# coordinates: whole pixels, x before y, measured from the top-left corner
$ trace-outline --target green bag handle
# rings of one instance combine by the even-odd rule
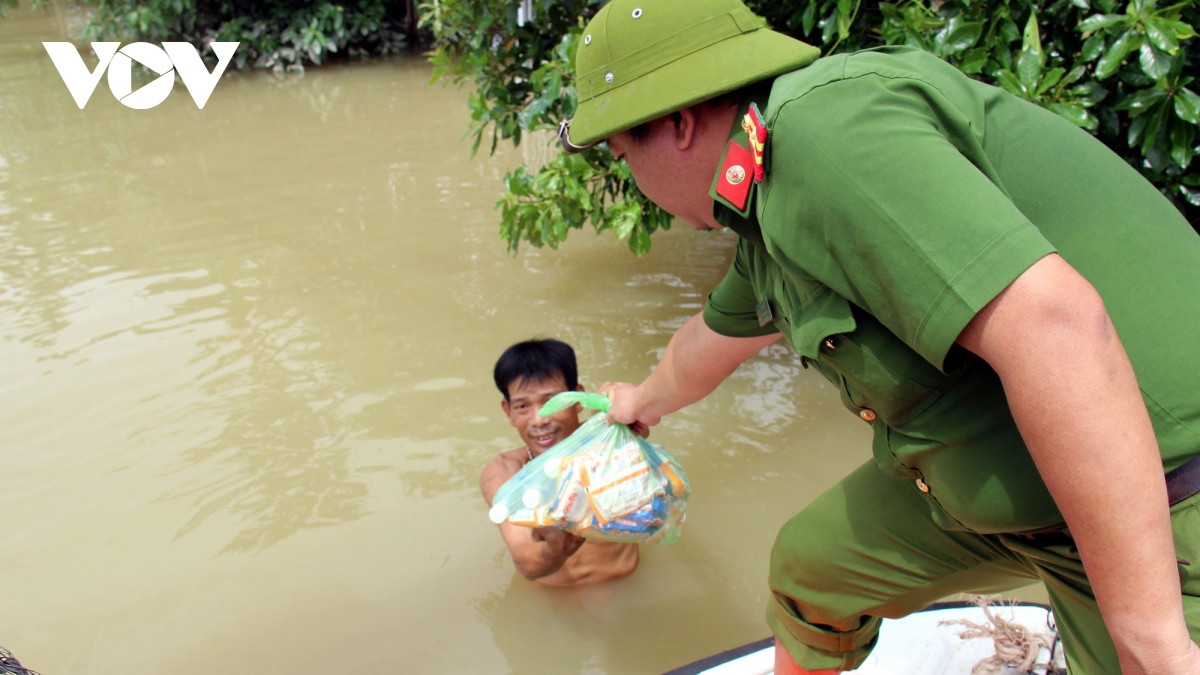
[[[585,408],[596,410],[606,414],[611,406],[611,402],[605,394],[568,391],[555,395],[539,410],[538,415],[542,417],[547,417],[576,404],[580,404]]]

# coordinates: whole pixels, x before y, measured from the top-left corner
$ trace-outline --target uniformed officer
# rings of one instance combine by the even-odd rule
[[[1039,579],[1045,583],[1073,673],[1200,673],[1200,526],[1200,395],[1200,238],[1153,187],[1093,138],[1051,113],[972,80],[929,54],[910,49],[884,49],[818,59],[815,48],[770,31],[737,0],[612,0],[587,26],[577,54],[578,110],[559,133],[568,151],[603,141],[631,170],[641,191],[669,212],[699,229],[727,227],[739,235],[735,259],[701,311],[674,334],[657,369],[641,384],[608,384],[614,421],[649,423],[705,396],[745,360],[782,335],[806,364],[837,384],[845,406],[873,427],[873,458],[786,523],[771,554],[769,621],[777,639],[777,673],[854,669],[874,645],[881,618],[904,616],[952,593],[1011,589]]]

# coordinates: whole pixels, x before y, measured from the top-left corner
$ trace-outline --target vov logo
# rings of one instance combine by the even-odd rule
[[[161,48],[149,43],[135,41],[118,50],[120,42],[95,42],[90,45],[100,60],[97,67],[90,72],[75,46],[69,42],[42,42],[79,109],[84,108],[106,70],[109,87],[115,97],[125,106],[136,109],[148,109],[156,106],[166,99],[173,89],[175,71],[179,75],[198,108],[202,109],[241,42],[212,42],[211,47],[218,58],[218,64],[209,73],[195,47],[188,42],[163,42]],[[156,79],[132,92],[132,61],[136,61],[159,75]]]

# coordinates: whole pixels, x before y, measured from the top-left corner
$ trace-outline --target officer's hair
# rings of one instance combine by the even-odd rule
[[[723,112],[731,108],[738,109],[748,93],[748,87],[719,95],[691,106],[700,110],[705,113],[716,113]],[[649,120],[628,130],[632,141],[639,144],[643,144],[650,134],[652,123],[656,120]],[[678,123],[680,117],[678,111],[670,114],[673,122]]]
[[[564,379],[567,391],[574,391],[578,385],[577,366],[574,350],[566,343],[553,339],[539,339],[535,338],[515,344],[506,349],[496,363],[494,370],[494,381],[507,402],[509,399],[509,385],[518,380],[534,383],[546,382],[560,376]]]

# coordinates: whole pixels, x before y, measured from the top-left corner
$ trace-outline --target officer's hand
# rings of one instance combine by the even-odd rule
[[[639,387],[630,383],[606,382],[600,387],[600,393],[607,395],[612,404],[607,416],[609,422],[629,425],[639,435],[644,436],[648,435],[649,427],[657,425],[660,421],[661,417],[653,417],[642,414],[637,404]]]
[[[650,431],[649,426],[640,421],[637,421],[632,424],[629,427],[633,433],[643,438],[648,438]]]

